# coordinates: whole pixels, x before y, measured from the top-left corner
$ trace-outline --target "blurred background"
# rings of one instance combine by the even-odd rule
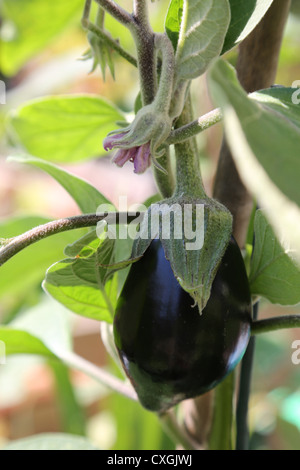
[[[7,118],[27,101],[49,95],[84,94],[99,95],[114,103],[125,113],[132,112],[138,91],[137,70],[114,53],[115,80],[107,67],[104,81],[99,67],[91,74],[92,60],[81,60],[89,45],[80,23],[84,1],[60,1],[62,24],[55,12],[55,2],[31,0],[3,0],[0,15],[1,40],[0,49],[0,78],[6,85],[6,100],[0,104],[0,238],[16,235],[47,220],[79,214],[77,205],[64,189],[48,175],[40,170],[7,160],[11,156],[22,154],[23,149],[18,146],[7,129]],[[0,448],[10,441],[44,432],[70,432],[86,436],[99,447],[105,449],[173,449],[174,445],[162,430],[157,418],[129,400],[109,391],[84,374],[73,370],[69,371],[39,357],[18,355],[7,357],[5,364],[0,364]],[[0,323],[7,324],[16,318],[25,321],[49,322],[49,314],[62,330],[70,330],[74,351],[93,363],[118,373],[101,341],[99,323],[73,314],[46,296],[41,287],[46,268],[63,257],[63,246],[79,237],[71,233],[67,239],[58,235],[46,254],[42,242],[25,250],[0,269]],[[252,449],[273,449],[300,450],[300,364],[296,365],[291,361],[293,340],[300,340],[300,329],[262,335],[257,338],[250,411],[251,445]],[[104,152],[99,140],[99,155],[79,162],[61,162],[60,166],[88,181],[118,207],[119,196],[127,196],[129,205],[143,202],[157,192],[151,170],[142,175],[135,175],[129,162],[122,170],[111,163],[111,155]],[[300,79],[300,35],[300,1],[294,0],[282,47],[276,83],[287,86]],[[203,177],[206,189],[210,193],[222,135],[222,125],[218,124],[198,137]],[[193,82],[194,106],[195,116],[200,115],[212,109],[204,76]],[[135,55],[134,46],[126,30],[108,17],[105,23],[113,38],[119,38],[121,45]],[[162,31],[168,4],[166,0],[150,3],[152,27],[157,31]],[[299,312],[299,308],[284,308],[261,301],[260,317],[264,317]],[[31,254],[39,250],[40,263],[31,265]],[[226,56],[233,64],[236,59],[236,49]],[[131,9],[131,1],[121,1],[122,7]]]

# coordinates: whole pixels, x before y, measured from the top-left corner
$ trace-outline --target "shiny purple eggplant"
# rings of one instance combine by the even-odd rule
[[[183,400],[198,396],[212,389],[232,371],[241,359],[249,341],[251,325],[251,299],[245,265],[239,248],[232,237],[223,257],[213,283],[210,298],[201,315],[191,296],[183,290],[174,276],[170,263],[166,258],[160,240],[153,240],[143,257],[132,265],[119,298],[114,319],[114,339],[124,369],[138,395],[140,402],[146,409],[160,413],[165,411]]]

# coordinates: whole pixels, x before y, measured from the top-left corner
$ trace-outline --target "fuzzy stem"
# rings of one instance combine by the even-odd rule
[[[179,197],[182,193],[200,198],[207,198],[203,185],[199,164],[196,141],[192,137],[191,139],[175,144],[176,168],[176,186],[174,195]],[[180,127],[184,126],[191,121],[192,113],[190,98],[189,96],[186,101],[184,109],[181,115],[176,122],[176,126]]]
[[[155,46],[156,50],[161,52],[162,56],[162,66],[160,75],[159,86],[157,93],[155,97],[155,105],[157,112],[168,112],[172,96],[173,88],[173,80],[175,65],[175,60],[173,48],[172,44],[166,34],[155,34]]]
[[[133,23],[134,21],[133,16],[121,7],[115,2],[111,0],[95,0],[98,5],[99,5],[112,16],[121,23],[126,26],[130,27]]]
[[[155,166],[153,166],[155,179],[157,186],[163,198],[167,198],[171,197],[174,191],[174,187],[175,185],[173,172],[170,159],[170,153],[169,148],[167,148],[165,154],[159,158],[159,165],[166,171],[164,172],[162,171]]]
[[[216,124],[222,120],[222,114],[220,108],[217,108],[189,123],[172,131],[166,141],[168,145],[179,143],[184,141],[198,134]]]
[[[137,59],[142,102],[144,106],[151,103],[154,98],[156,90],[156,77],[154,45],[154,33],[151,28],[149,23],[147,3],[146,0],[134,0],[133,7],[134,11],[132,17],[134,22],[129,26],[136,45],[137,55]]]
[[[0,266],[22,250],[36,242],[55,234],[75,229],[95,226],[99,222],[104,219],[109,224],[114,224],[134,222],[136,220],[139,224],[139,213],[125,213],[120,212],[116,213],[88,214],[56,220],[36,227],[20,235],[5,241],[0,249]]]
[[[86,19],[82,19],[82,26],[87,30],[93,33],[98,37],[101,39],[109,46],[113,49],[121,56],[134,66],[137,67],[137,60],[129,53],[120,46],[118,42],[114,40],[104,31],[98,26]]]

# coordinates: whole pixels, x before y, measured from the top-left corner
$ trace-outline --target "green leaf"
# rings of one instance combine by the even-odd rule
[[[125,118],[118,109],[107,101],[96,96],[86,95],[62,95],[42,98],[34,100],[20,107],[8,120],[8,130],[14,140],[20,144],[28,153],[46,160],[60,162],[74,162],[105,154],[102,143],[108,132],[115,128],[115,122]]]
[[[283,305],[294,305],[300,302],[300,270],[296,265],[290,253],[284,250],[275,235],[262,210],[260,210],[256,212],[254,225],[255,243],[251,261],[249,280],[252,294],[267,298],[270,302]]]
[[[171,0],[167,13],[165,21],[165,30],[167,34],[173,45],[175,52],[176,50],[178,41],[181,22],[183,7],[183,0]]]
[[[95,213],[99,205],[103,204],[112,205],[96,188],[84,180],[46,161],[33,157],[27,156],[9,157],[9,161],[15,161],[32,165],[41,169],[53,177],[57,182],[61,184],[75,201],[83,213]]]
[[[65,433],[42,433],[42,434],[24,438],[12,442],[6,445],[3,450],[65,450],[100,450],[93,445],[89,440],[83,437]]]
[[[230,20],[230,9],[228,0],[190,0],[184,0],[180,29],[176,54],[176,75],[177,81],[196,78],[205,72],[213,59],[220,55],[226,33]]]
[[[224,117],[225,133],[239,173],[245,185],[258,202],[259,206],[265,209],[269,221],[272,225],[279,240],[283,239],[286,246],[295,251],[295,256],[300,263],[300,196],[299,182],[300,164],[299,153],[300,131],[298,127],[284,115],[262,105],[249,98],[238,82],[234,69],[222,59],[215,63],[210,72],[209,82],[212,95],[216,104],[221,106]]]
[[[9,75],[13,75],[32,57],[39,52],[54,39],[57,35],[66,30],[71,21],[76,19],[80,20],[83,4],[81,0],[48,2],[48,0],[2,0],[2,14],[4,21],[2,26],[1,59],[1,68],[4,74]]]
[[[273,0],[229,0],[231,12],[231,18],[230,25],[227,32],[224,43],[222,53],[223,54],[234,47],[248,36],[258,24],[272,4]]]
[[[23,330],[18,330],[13,328],[2,326],[0,329],[0,340],[5,343],[5,351],[6,355],[17,354],[36,354],[52,358],[56,356],[45,345],[40,339]]]
[[[28,247],[20,252],[3,265],[0,269],[0,297],[3,309],[7,305],[12,307],[22,301],[33,293],[34,289],[38,288],[43,280],[47,268],[57,260],[62,258],[64,249],[66,245],[75,241],[79,236],[84,234],[87,230],[76,230],[57,234],[40,241]],[[50,219],[32,216],[11,218],[0,223],[0,237],[7,238],[19,235],[37,226],[47,223]]]
[[[300,129],[300,110],[299,103],[294,100],[294,96],[295,92],[299,95],[299,89],[292,88],[286,87],[275,87],[254,92],[249,95],[250,99],[251,98],[265,107],[269,110],[278,113],[283,117],[286,117],[289,121],[293,123]]]
[[[108,271],[104,265],[111,264],[114,256],[114,240],[108,238],[104,240],[94,239],[89,245],[84,247],[74,258],[68,258],[54,264],[48,269],[43,286],[46,291],[59,302],[72,311],[80,315],[102,321],[112,322],[113,315],[117,298],[118,284],[117,274],[107,279]],[[78,249],[80,245],[75,245]]]

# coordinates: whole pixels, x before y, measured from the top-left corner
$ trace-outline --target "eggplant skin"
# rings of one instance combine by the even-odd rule
[[[141,404],[146,409],[160,413],[165,411],[182,401],[202,394],[212,389],[232,371],[241,359],[249,341],[251,329],[251,296],[243,259],[239,247],[232,237],[213,282],[210,298],[201,315],[192,298],[179,284],[174,275],[169,262],[166,258],[160,239],[153,240],[143,257],[131,267],[118,301],[114,319],[114,340],[125,372],[136,391]]]

